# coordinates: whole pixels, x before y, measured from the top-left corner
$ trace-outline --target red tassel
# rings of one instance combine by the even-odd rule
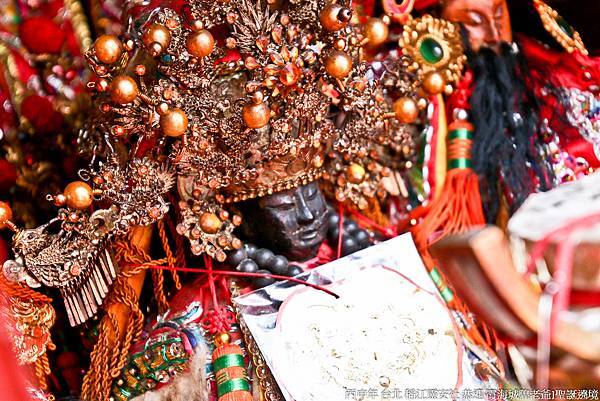
[[[238,345],[229,343],[229,335],[223,335],[217,336],[217,347],[213,353],[213,357],[212,361],[217,385],[218,401],[253,401],[251,390],[245,367],[242,350]]]
[[[471,155],[473,127],[469,122],[457,120],[448,126],[449,144],[448,148],[449,170],[446,176],[443,188],[438,198],[434,200],[428,213],[416,230],[416,243],[422,251],[426,252],[431,243],[452,234],[460,233],[477,226],[484,225],[485,220],[480,193],[478,177],[471,167]]]

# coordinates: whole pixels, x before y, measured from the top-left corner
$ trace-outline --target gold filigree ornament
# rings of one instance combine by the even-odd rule
[[[405,55],[411,57],[415,62],[408,68],[413,72],[417,73],[422,82],[423,90],[432,95],[444,92],[449,95],[453,90],[453,85],[460,79],[466,59],[462,43],[459,26],[448,21],[437,19],[428,14],[418,19],[409,19],[399,40],[399,45]]]
[[[45,354],[47,348],[53,349],[54,346],[51,341],[50,331],[56,319],[55,311],[50,303],[45,303],[13,297],[11,297],[9,303],[9,313],[14,322],[13,345],[19,364],[23,365],[35,363],[41,356]]]
[[[579,33],[562,17],[558,13],[558,12],[540,0],[534,0],[534,5],[536,10],[539,14],[544,27],[553,37],[567,52],[571,53],[577,50],[583,54],[588,56],[588,52],[583,42]]]

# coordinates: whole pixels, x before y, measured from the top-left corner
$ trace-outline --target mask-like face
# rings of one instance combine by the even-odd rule
[[[266,247],[295,261],[302,261],[315,256],[316,252],[325,239],[327,232],[327,215],[326,202],[317,184],[314,182],[297,188],[284,191],[239,205],[244,217],[244,233],[249,240],[260,246]]]
[[[463,25],[468,33],[470,45],[473,50],[477,52],[482,47],[489,47],[498,53],[500,42],[512,43],[512,33],[509,13],[506,0],[447,0],[442,7],[442,18]]]

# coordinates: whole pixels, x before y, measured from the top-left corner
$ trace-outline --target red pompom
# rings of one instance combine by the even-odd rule
[[[19,35],[24,46],[31,52],[35,54],[59,54],[65,41],[65,34],[58,25],[48,18],[42,17],[32,17],[23,21],[19,28]]]
[[[4,159],[0,159],[0,192],[6,192],[12,187],[13,187],[17,179],[17,172],[15,166],[11,163]]]
[[[61,114],[54,110],[51,102],[47,98],[37,95],[30,95],[21,103],[21,113],[32,125],[37,132],[42,133],[48,133],[59,130],[63,122],[63,118]]]

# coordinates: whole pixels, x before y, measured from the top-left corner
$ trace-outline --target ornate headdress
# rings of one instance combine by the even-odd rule
[[[302,2],[290,1],[276,9],[260,1],[237,0],[226,2],[198,1],[180,9],[158,7],[149,12],[142,11],[124,44],[115,38],[98,40],[88,56],[99,78],[96,88],[101,92],[98,97],[103,114],[90,128],[90,132],[110,133],[112,140],[138,142],[141,146],[155,140],[160,148],[177,137],[169,156],[171,165],[177,170],[182,220],[177,229],[191,240],[193,254],[206,253],[223,261],[224,250],[241,246],[231,233],[241,220],[226,205],[300,186],[323,176],[337,186],[336,195],[339,200],[349,199],[361,207],[367,206],[365,198],[377,195],[380,178],[388,172],[370,149],[376,144],[388,145],[408,140],[402,124],[389,118],[394,116],[392,101],[378,85],[368,64],[360,62],[361,47],[366,41],[359,28],[351,24],[352,10],[342,3]],[[105,55],[111,46],[126,49],[113,59]],[[146,68],[148,58],[153,58],[156,68],[151,71]]]
[[[368,198],[386,194],[380,179],[389,172],[381,148],[404,149],[411,139],[408,127],[395,118],[394,104],[387,90],[403,96],[414,95],[416,81],[406,70],[407,62],[389,63],[377,75],[361,58],[361,47],[368,41],[352,22],[352,11],[348,4],[290,0],[275,7],[261,1],[237,0],[218,2],[199,0],[187,4],[169,3],[169,7],[154,3],[130,10],[133,17],[124,36],[102,35],[85,55],[97,77],[90,85],[97,108],[79,139],[80,148],[93,154],[90,168],[81,177],[92,185],[81,182],[52,199],[62,208],[58,235],[45,226],[15,237],[16,261],[6,264],[6,271],[18,282],[34,276],[32,281],[63,289],[73,325],[94,315],[115,275],[107,249],[112,239],[127,232],[132,226],[152,224],[167,212],[166,194],[175,180],[179,194],[177,232],[189,238],[193,254],[206,254],[222,262],[226,257],[225,251],[242,245],[232,232],[242,222],[233,203],[299,186],[322,177],[331,184],[335,197],[364,209]],[[94,196],[104,208],[91,215],[87,213]],[[30,250],[47,248],[42,254],[32,254]],[[393,88],[381,85],[381,81],[390,82]]]

